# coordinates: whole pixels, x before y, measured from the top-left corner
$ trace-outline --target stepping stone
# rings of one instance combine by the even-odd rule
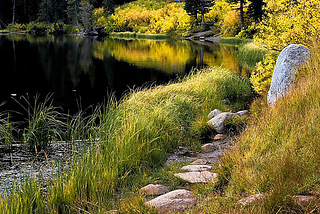
[[[145,195],[148,196],[156,196],[164,194],[168,192],[169,191],[167,187],[163,185],[159,185],[149,184],[149,185],[142,187],[139,191],[140,193]]]
[[[204,159],[198,159],[196,160],[189,165],[205,165],[210,163],[208,160]]]
[[[182,166],[181,170],[192,172],[196,172],[207,171],[211,170],[212,167],[207,165],[188,165],[183,167]]]
[[[202,171],[204,172],[189,172],[179,173],[175,173],[174,176],[178,177],[191,183],[201,183],[214,182],[214,181],[217,176],[217,174],[216,173],[212,173],[207,171]]]
[[[217,134],[214,138],[213,140],[218,141],[218,140],[222,140],[226,139],[226,136],[222,134]]]
[[[218,149],[218,148],[215,144],[211,143],[206,143],[208,144],[204,144],[202,147],[202,149],[205,153],[212,152]]]
[[[258,202],[263,200],[266,197],[261,193],[259,194],[257,194],[246,197],[238,201],[237,204],[244,206],[252,205]]]
[[[191,191],[185,190],[175,190],[170,192],[153,199],[145,203],[146,206],[155,208],[160,214],[165,213],[172,212],[176,213],[178,212],[182,212],[196,205],[197,200],[195,196]]]
[[[319,199],[315,196],[309,195],[296,195],[292,197],[293,202],[297,205],[305,207],[309,206],[316,203],[318,200]]]

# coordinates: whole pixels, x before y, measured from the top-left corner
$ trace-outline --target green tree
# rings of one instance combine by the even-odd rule
[[[104,0],[103,3],[104,13],[105,11],[106,16],[112,15],[115,11],[115,5],[113,0]]]
[[[78,0],[67,0],[67,15],[69,20],[72,24],[76,24],[78,28],[79,32],[81,32],[81,28],[80,28],[78,16],[79,14],[80,1]]]
[[[262,8],[267,4],[262,0],[248,0],[251,2],[248,7],[248,15],[252,18],[253,18],[256,23],[257,23],[261,20],[264,13],[264,9]]]
[[[205,25],[204,14],[208,12],[210,7],[213,6],[213,1],[211,0],[186,0],[184,9],[185,9],[188,14],[196,19],[197,19],[198,14],[201,14],[201,25]]]
[[[81,0],[79,10],[79,17],[86,31],[90,30],[92,27],[92,19],[93,7],[88,0]]]
[[[41,0],[39,14],[38,13],[39,17],[39,20],[42,21],[49,23],[52,21],[52,1],[50,0]]]

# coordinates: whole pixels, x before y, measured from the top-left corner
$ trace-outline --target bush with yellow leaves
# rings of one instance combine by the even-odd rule
[[[252,73],[251,80],[253,87],[258,93],[262,94],[266,93],[270,85],[272,75],[276,59],[276,57],[282,49],[291,44],[298,44],[310,47],[312,46],[314,41],[319,39],[320,31],[320,0],[297,0],[293,1],[283,0],[266,0],[266,18],[262,21],[258,27],[258,33],[254,41],[261,46],[275,52],[272,56],[266,57],[264,61],[257,64],[256,71]]]

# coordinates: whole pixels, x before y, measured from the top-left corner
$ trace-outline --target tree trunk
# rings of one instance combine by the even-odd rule
[[[12,9],[13,13],[12,24],[16,23],[15,22],[15,9],[16,3],[15,5],[15,0],[13,0],[13,8]]]
[[[244,13],[243,8],[244,0],[240,0],[240,18],[241,26],[241,30],[244,29],[245,25],[244,24]]]
[[[204,9],[205,11],[204,4],[205,4],[204,0],[201,0],[201,26],[205,26],[206,22],[205,24],[204,13]]]
[[[81,32],[81,29],[79,24],[78,17],[77,4],[76,3],[74,4],[75,8],[75,16],[76,22],[79,32]]]

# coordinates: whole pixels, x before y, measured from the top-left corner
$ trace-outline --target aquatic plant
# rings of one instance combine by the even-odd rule
[[[44,101],[40,102],[40,94],[34,96],[32,101],[28,96],[21,96],[19,100],[15,100],[23,109],[27,117],[26,119],[27,127],[24,128],[23,133],[23,141],[26,146],[30,149],[35,150],[47,147],[48,143],[55,140],[61,139],[61,134],[64,133],[65,127],[65,123],[63,122],[65,118],[63,114],[58,111],[60,107],[54,107],[52,98],[53,94],[48,94],[44,99]]]

